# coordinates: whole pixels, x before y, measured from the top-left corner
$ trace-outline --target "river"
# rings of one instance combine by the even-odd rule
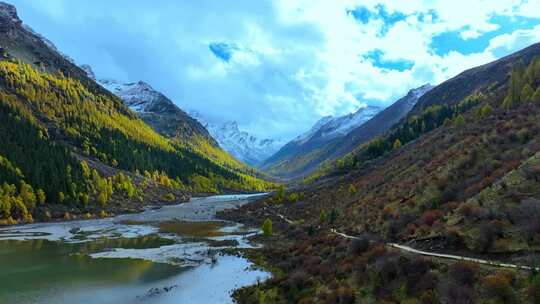
[[[254,195],[228,195],[193,199],[187,203],[148,210],[139,214],[123,215],[112,218],[54,223],[40,223],[0,228],[0,303],[19,303],[23,304],[48,303],[157,303],[161,304],[178,303],[233,303],[230,294],[233,289],[253,284],[268,278],[268,273],[253,268],[249,261],[239,256],[223,254],[220,249],[232,247],[250,247],[246,237],[259,232],[236,223],[217,221],[214,216],[217,211],[229,208],[234,208],[246,203]]]

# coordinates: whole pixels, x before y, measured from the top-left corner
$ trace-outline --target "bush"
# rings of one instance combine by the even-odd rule
[[[511,286],[511,277],[505,272],[500,271],[484,278],[483,283],[485,292],[488,298],[492,298],[499,299],[505,303],[509,303],[513,298],[513,294]]]
[[[294,203],[298,201],[299,199],[299,195],[295,192],[294,192],[290,194],[289,197],[289,201],[292,203]]]
[[[350,184],[348,188],[349,195],[350,193],[351,195],[356,193],[357,191],[357,189],[354,184]]]
[[[443,216],[443,212],[439,210],[429,210],[431,211],[427,211],[422,215],[421,220],[423,223],[429,226],[432,226],[434,222]]]
[[[176,199],[175,195],[172,193],[168,193],[164,195],[164,199],[168,201],[172,201]]]

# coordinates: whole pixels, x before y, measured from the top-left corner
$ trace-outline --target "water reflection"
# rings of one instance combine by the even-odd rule
[[[195,225],[187,224],[174,224],[174,233],[161,233],[158,222],[176,220],[180,214],[183,220],[189,220],[193,214],[198,219],[211,220],[217,210],[241,204],[237,199],[213,197],[206,199],[199,199],[189,205],[170,206],[165,209],[137,215],[137,219],[151,219],[152,222],[133,225],[121,224],[127,219],[135,220],[126,216],[113,219],[95,220],[75,222],[30,225],[0,229],[0,303],[131,303],[135,301],[146,303],[231,303],[229,293],[231,289],[254,283],[258,280],[266,278],[268,274],[260,271],[246,270],[251,264],[243,258],[220,255],[215,258],[216,264],[211,263],[209,256],[217,248],[208,246],[217,239],[231,241],[223,243],[235,246],[248,246],[244,235],[254,232],[233,224],[220,225],[222,231],[216,234],[213,226],[203,223]],[[195,231],[199,226],[213,233]],[[194,234],[200,237],[193,238]]]

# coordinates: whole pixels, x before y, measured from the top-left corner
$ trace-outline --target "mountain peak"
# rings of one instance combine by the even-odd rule
[[[270,156],[279,150],[284,144],[281,140],[269,139],[260,139],[249,133],[240,129],[236,121],[230,121],[220,124],[214,124],[206,121],[200,113],[194,111],[190,111],[189,114],[205,126],[214,139],[217,141],[221,148],[228,152],[236,158],[250,165],[255,166],[260,164]]]
[[[407,95],[412,94],[419,97],[423,95],[428,91],[432,89],[434,87],[429,83],[427,83],[417,88],[411,89],[408,93]]]
[[[21,19],[18,17],[16,8],[12,5],[4,2],[0,2],[0,29],[4,30],[8,30],[12,28],[14,25],[20,26],[22,23]]]
[[[150,91],[155,91],[151,85],[146,82],[142,81],[139,81],[136,83],[139,88],[143,90]]]

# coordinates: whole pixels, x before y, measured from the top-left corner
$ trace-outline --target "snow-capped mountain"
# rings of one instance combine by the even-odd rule
[[[344,136],[352,130],[370,119],[380,112],[381,108],[374,106],[368,106],[359,109],[355,112],[338,117],[326,116],[317,121],[313,127],[307,132],[297,137],[297,138],[293,140],[301,144],[311,140],[327,140],[338,137]]]
[[[131,83],[124,83],[119,81],[108,79],[96,80],[101,86],[122,99],[127,106],[134,111],[149,125],[160,134],[170,138],[176,138],[181,140],[190,142],[196,137],[203,138],[216,147],[218,143],[212,138],[207,130],[195,119],[191,117],[160,92],[152,88],[149,84],[142,81]],[[95,80],[95,75],[89,65],[81,65],[80,68],[84,70],[89,77]]]
[[[165,97],[163,94],[155,90],[148,84],[142,81],[134,83],[123,83],[113,80],[104,79],[98,81],[102,86],[122,99],[126,105],[136,112],[152,112],[157,102],[164,102],[163,98]],[[173,105],[172,101],[168,100],[170,104]]]
[[[320,119],[306,132],[296,137],[293,141],[301,143],[304,143],[317,133],[321,127],[333,120],[335,118],[332,116],[325,116]]]
[[[284,143],[283,141],[271,139],[259,139],[245,131],[240,130],[237,123],[233,121],[220,124],[215,124],[207,122],[198,112],[190,112],[189,114],[200,122],[209,131],[213,138],[217,141],[221,148],[228,152],[236,158],[252,166],[257,166],[280,149]]]
[[[275,154],[268,158],[261,167],[272,174],[284,177],[290,177],[301,176],[310,172],[321,163],[344,155],[360,145],[385,132],[409,113],[421,96],[422,96],[433,87],[428,84],[409,91],[407,95],[398,100],[393,104],[381,111],[381,108],[368,106],[360,109],[353,113],[338,117],[323,117],[307,132],[299,136],[288,143]],[[287,168],[294,168],[292,171]]]
[[[115,80],[103,79],[97,81],[100,85],[122,99],[129,108],[138,113],[142,119],[160,133],[168,137],[179,137],[187,140],[194,135],[198,135],[208,139],[213,145],[218,146],[238,159],[250,165],[255,166],[277,151],[283,144],[283,142],[269,139],[260,140],[246,132],[240,131],[235,121],[219,125],[209,123],[196,112],[192,112],[188,114],[183,111],[164,95],[152,88],[149,84],[142,81],[131,83],[125,83]],[[80,65],[81,69],[85,71],[90,78],[95,79],[95,75],[89,65]]]

